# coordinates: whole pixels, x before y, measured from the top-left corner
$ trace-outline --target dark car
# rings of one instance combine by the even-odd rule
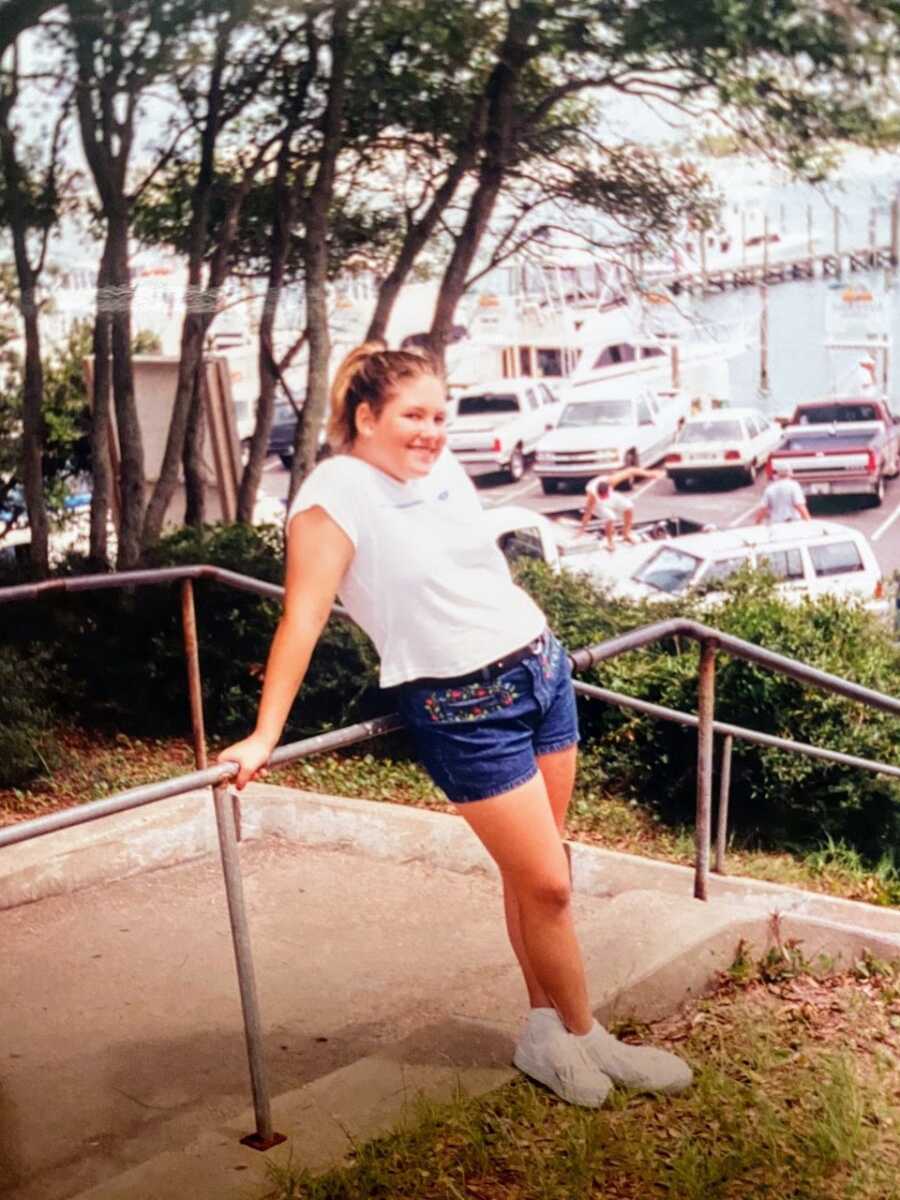
[[[285,468],[290,469],[293,461],[294,445],[298,418],[296,409],[287,399],[276,402],[273,423],[268,442],[268,455],[277,454]]]

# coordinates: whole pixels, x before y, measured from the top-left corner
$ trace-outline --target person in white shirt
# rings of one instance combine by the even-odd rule
[[[676,1056],[653,1048],[622,1045],[595,1021],[588,1000],[583,963],[572,919],[571,888],[563,831],[575,774],[578,731],[570,662],[532,599],[514,583],[486,521],[473,485],[446,447],[446,386],[438,366],[421,354],[366,344],[350,354],[339,369],[332,388],[329,441],[336,454],[317,466],[302,485],[288,512],[285,607],[269,654],[255,731],[220,754],[218,760],[236,764],[238,789],[263,770],[280,734],[337,595],[377,647],[383,686],[397,687],[400,709],[425,767],[473,829],[500,869],[509,937],[524,977],[531,1009],[512,1061],[569,1102],[595,1108],[615,1083],[644,1090],[679,1092],[691,1084],[692,1070]]]
[[[767,522],[771,524],[794,521],[799,519],[810,520],[810,515],[802,488],[793,477],[793,472],[789,465],[777,462],[776,469],[777,478],[767,485],[762,497],[762,502],[755,515],[755,523]]]
[[[611,553],[614,549],[614,532],[617,519],[622,516],[622,539],[634,545],[635,539],[632,535],[634,512],[633,502],[615,490],[617,484],[637,478],[660,478],[664,472],[633,467],[628,467],[607,475],[599,475],[590,480],[586,487],[586,499],[578,533],[583,533],[595,513],[602,523],[607,548]]]

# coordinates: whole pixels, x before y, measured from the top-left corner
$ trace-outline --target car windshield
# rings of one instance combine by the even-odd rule
[[[690,422],[685,425],[678,440],[682,443],[701,443],[739,440],[743,437],[740,424],[737,420],[720,420],[718,421],[706,421]]]
[[[701,564],[701,559],[682,550],[669,546],[663,546],[633,576],[634,580],[651,587],[674,595],[684,590],[695,576]]]
[[[457,411],[457,416],[476,416],[519,412],[519,405],[517,397],[511,394],[501,394],[484,393],[476,395],[469,395],[461,397],[458,402]]]
[[[617,425],[634,423],[633,404],[627,400],[605,400],[601,401],[579,401],[565,406],[557,427],[585,427],[599,425]]]

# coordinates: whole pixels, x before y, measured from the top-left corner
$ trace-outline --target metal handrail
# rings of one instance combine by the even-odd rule
[[[211,565],[186,566],[66,578],[0,589],[0,603],[33,600],[52,592],[74,592],[178,582],[182,585],[182,620],[197,771],[182,776],[139,787],[56,813],[0,828],[0,848],[208,786],[212,789],[245,1030],[256,1130],[240,1141],[262,1151],[285,1139],[273,1129],[268,1085],[262,1049],[262,1030],[237,847],[239,839],[239,803],[226,786],[238,773],[237,763],[207,764],[193,582],[204,578],[271,599],[283,599],[284,588]],[[577,681],[577,693],[698,729],[695,896],[706,901],[709,866],[714,733],[724,734],[718,813],[716,869],[723,872],[732,745],[734,737],[765,745],[900,777],[900,766],[864,759],[715,721],[715,656],[719,650],[900,717],[900,701],[688,619],[676,618],[647,626],[569,654],[574,670],[579,671],[658,641],[683,636],[700,642],[698,714],[689,714]],[[396,713],[278,747],[268,761],[274,767],[315,753],[341,748],[403,727]],[[334,614],[349,619],[347,611],[335,605]]]

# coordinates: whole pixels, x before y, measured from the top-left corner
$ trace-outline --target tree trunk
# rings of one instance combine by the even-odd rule
[[[273,280],[278,264],[273,261],[260,323],[258,360],[260,385],[255,426],[250,445],[250,452],[242,474],[238,498],[237,519],[240,523],[251,524],[266,457],[274,416],[275,393],[278,382],[273,343],[274,327],[282,284]]]
[[[158,478],[146,510],[142,538],[144,548],[158,541],[168,506],[177,489],[191,407],[195,392],[195,380],[202,361],[204,340],[210,321],[208,315],[188,308],[183,322],[180,347],[180,355],[175,397],[166,445]]]
[[[251,440],[250,453],[242,475],[238,499],[237,521],[246,524],[251,524],[261,479],[274,417],[274,401],[278,378],[278,371],[274,355],[274,328],[283,286],[294,215],[293,191],[289,177],[286,141],[274,183],[275,205],[270,245],[269,272],[258,337],[259,351],[258,357],[260,386],[254,432]]]
[[[474,166],[482,134],[483,105],[477,104],[470,123],[467,144],[451,165],[443,184],[437,190],[423,217],[409,227],[394,265],[379,287],[375,308],[366,335],[366,341],[384,339],[394,304],[416,260],[432,235],[464,176]]]
[[[195,375],[186,431],[183,461],[185,496],[185,524],[199,528],[205,523],[205,478],[202,460],[202,450],[205,427],[204,398],[204,363],[201,355]]]
[[[108,570],[108,516],[112,495],[113,481],[109,450],[111,389],[111,318],[108,310],[109,270],[109,248],[107,239],[99,268],[92,344],[93,370],[92,414],[90,436],[92,487],[89,560],[92,570],[103,571]]]
[[[304,262],[309,358],[306,396],[298,424],[288,497],[293,496],[302,480],[315,464],[320,433],[327,409],[331,347],[327,308],[329,210],[333,195],[336,163],[341,144],[350,44],[348,33],[348,1],[335,4],[330,42],[331,65],[323,127],[322,145],[315,179],[306,205],[305,220]]]
[[[205,337],[215,316],[222,287],[228,273],[230,256],[236,236],[241,209],[252,179],[248,173],[230,199],[228,209],[209,268],[206,287],[202,288],[203,261],[202,254],[193,258],[189,264],[186,313],[182,328],[181,349],[175,399],[160,472],[145,514],[142,536],[144,548],[154,544],[159,538],[167,509],[177,488],[188,426],[195,394],[194,379],[201,367]],[[199,213],[208,201],[200,200]]]
[[[43,375],[37,307],[33,290],[23,297],[23,308],[26,350],[23,401],[22,480],[31,533],[31,567],[37,578],[44,578],[49,572],[49,529],[44,493],[43,462]]]
[[[455,241],[454,249],[444,274],[428,338],[432,353],[443,363],[457,306],[464,293],[471,268],[490,219],[507,172],[515,145],[515,104],[520,75],[532,53],[529,42],[540,17],[536,9],[524,5],[510,11],[508,30],[485,92],[487,108],[483,158],[480,165],[478,183],[470,200],[463,228]]]
[[[40,579],[49,573],[48,523],[44,493],[43,466],[43,376],[36,288],[37,277],[29,259],[27,243],[28,228],[22,174],[16,153],[14,135],[9,125],[9,100],[5,100],[0,127],[0,151],[6,195],[6,207],[12,238],[19,293],[19,305],[24,324],[25,354],[23,390],[23,432],[21,457],[22,479],[31,534],[30,560],[33,573]]]
[[[109,218],[109,260],[112,289],[111,339],[112,357],[112,388],[120,453],[120,475],[119,486],[121,505],[118,539],[117,568],[121,570],[131,569],[139,563],[141,551],[141,531],[144,513],[145,481],[143,443],[135,400],[131,340],[131,312],[132,294],[128,257],[128,219],[126,214],[115,214]]]

